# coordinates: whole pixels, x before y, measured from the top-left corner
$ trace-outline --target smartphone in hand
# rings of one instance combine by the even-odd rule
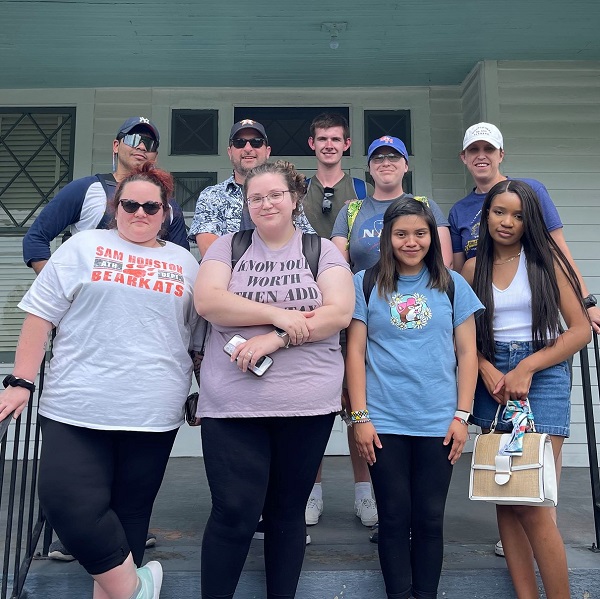
[[[273,360],[270,356],[266,355],[261,357],[254,366],[248,366],[248,370],[257,376],[263,376],[264,374],[273,363]],[[237,333],[226,343],[223,349],[230,356],[231,356],[236,347],[246,341],[246,339]]]

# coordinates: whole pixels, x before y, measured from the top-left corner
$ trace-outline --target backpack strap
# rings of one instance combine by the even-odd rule
[[[348,240],[347,245],[347,250],[349,246],[350,237],[353,225],[360,210],[364,200],[356,199],[349,202],[347,206],[347,214],[348,232],[347,236]]]
[[[239,231],[234,234],[232,240],[232,244],[231,265],[233,271],[237,263],[250,246],[252,238],[253,230],[249,229],[244,229],[246,230]]]
[[[365,300],[366,305],[368,306],[370,296],[373,289],[374,289],[377,278],[379,271],[379,263],[376,263],[375,265],[365,271],[363,282],[363,292]]]
[[[318,277],[318,269],[321,252],[321,237],[315,234],[302,233],[302,251],[310,269],[314,279]],[[251,245],[253,230],[244,230],[234,233],[232,240],[231,265],[233,270],[240,259]]]
[[[114,197],[116,191],[117,183],[112,173],[107,174],[96,174],[95,176],[101,184],[105,193],[107,202],[104,213],[96,226],[97,229],[106,229],[113,218],[114,214],[110,205],[111,202]]]
[[[363,200],[367,195],[367,189],[365,181],[357,178],[353,178],[353,184],[357,199]]]
[[[306,259],[314,279],[316,280],[318,275],[318,269],[321,252],[321,237],[316,234],[303,233],[302,238],[302,252]]]

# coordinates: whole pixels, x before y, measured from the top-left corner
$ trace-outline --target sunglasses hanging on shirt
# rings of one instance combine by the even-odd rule
[[[322,211],[324,214],[329,213],[332,211],[333,204],[332,200],[334,193],[334,188],[330,187],[324,187],[323,192],[324,196],[322,202]]]

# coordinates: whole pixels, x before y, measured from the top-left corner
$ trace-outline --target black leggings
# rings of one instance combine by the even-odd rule
[[[268,599],[294,598],[305,551],[305,507],[330,435],[335,415],[327,415],[302,417],[244,418],[202,418],[202,441],[205,467],[212,497],[212,509],[204,534],[202,546],[201,582],[203,599],[228,599],[233,597],[259,518],[262,512],[265,529],[265,568]]]
[[[413,596],[417,599],[436,599],[443,558],[443,523],[445,504],[453,468],[448,458],[450,446],[442,446],[443,438],[380,434],[382,449],[376,449],[376,462],[370,469],[373,486],[378,508],[379,524],[378,552],[388,599],[406,599]]]
[[[152,507],[162,481],[171,449],[178,429],[166,432],[143,432],[98,430],[68,425],[40,416],[43,438],[40,466],[39,489],[40,504],[50,523],[65,546],[91,575],[102,574],[123,563],[130,551],[136,564],[141,565]]]

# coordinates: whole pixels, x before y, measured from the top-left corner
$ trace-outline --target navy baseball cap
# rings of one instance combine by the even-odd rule
[[[251,119],[243,119],[233,125],[230,133],[229,140],[233,139],[236,134],[240,131],[246,129],[254,129],[259,132],[268,144],[268,138],[264,126],[260,123]]]
[[[144,127],[150,131],[155,138],[157,142],[160,142],[160,138],[159,133],[157,128],[148,118],[144,117],[130,117],[125,121],[119,129],[116,138],[121,137],[129,133],[133,129],[140,126]]]
[[[390,136],[382,136],[371,143],[368,149],[368,164],[370,161],[372,156],[376,150],[382,147],[389,147],[393,148],[399,152],[405,159],[408,164],[408,153],[405,144],[398,138]]]

